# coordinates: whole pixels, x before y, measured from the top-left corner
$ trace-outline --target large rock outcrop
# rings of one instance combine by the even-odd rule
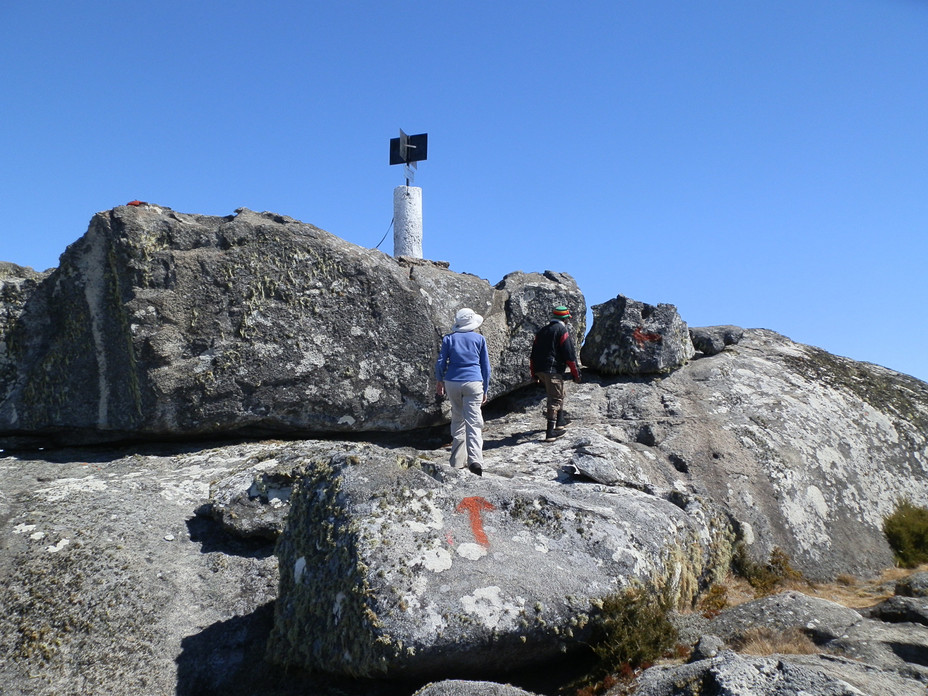
[[[226,219],[185,216],[151,205],[101,213],[51,275],[0,266],[0,448],[31,441],[46,449],[0,453],[0,675],[4,693],[33,695],[130,693],[409,696],[428,679],[462,678],[430,685],[424,693],[518,693],[483,681],[518,666],[557,668],[560,651],[582,650],[605,594],[639,581],[685,605],[722,574],[737,543],[758,563],[780,548],[810,580],[874,575],[894,561],[881,528],[900,496],[928,507],[928,384],[886,369],[836,356],[765,330],[733,331],[713,326],[700,352],[655,375],[588,374],[581,385],[568,384],[566,435],[545,443],[541,387],[526,387],[528,344],[554,303],[568,303],[580,316],[583,299],[569,275],[511,273],[496,287],[429,262],[394,260],[284,217],[243,211]],[[925,579],[917,575],[885,601],[861,612],[791,593],[725,611],[694,634],[700,658],[689,665],[647,671],[638,692],[662,696],[687,683],[735,693],[918,693],[927,680]],[[484,477],[450,469],[436,433],[408,429],[443,419],[429,382],[439,335],[463,303],[483,312],[496,375],[486,415]],[[724,645],[747,626],[787,627],[799,624],[826,654],[768,658],[737,655]],[[51,449],[54,442],[272,432],[290,435],[315,429],[331,438]],[[355,681],[319,671],[411,676],[411,682]],[[353,432],[349,442],[332,437],[339,428]]]
[[[698,591],[727,573],[734,539],[724,512],[694,497],[671,491],[644,491],[532,477],[479,477],[433,462],[402,461],[362,449],[308,466],[297,488],[285,530],[277,546],[281,582],[269,655],[283,664],[362,677],[495,674],[552,660],[589,637],[589,618],[602,599],[635,582],[664,593],[679,605],[690,605]]]
[[[684,368],[650,382],[603,380],[601,389],[582,389],[565,406],[575,422],[595,424],[596,436],[576,436],[577,468],[593,478],[637,485],[679,486],[724,505],[738,525],[746,547],[754,559],[764,563],[776,546],[785,551],[799,569],[812,579],[832,579],[839,574],[869,575],[894,563],[882,530],[883,520],[892,513],[900,497],[907,496],[920,505],[928,503],[928,384],[884,368],[835,356],[766,330],[746,330],[740,342],[711,357],[694,360]]]
[[[582,319],[587,307],[573,279],[560,273],[511,274],[495,287],[475,276],[451,272],[440,264],[394,259],[378,251],[359,248],[315,227],[280,215],[242,210],[227,218],[188,215],[148,204],[120,207],[95,215],[86,234],[62,255],[60,267],[36,285],[24,305],[2,310],[0,366],[0,446],[90,442],[145,437],[202,437],[226,433],[275,434],[406,430],[442,422],[443,414],[434,394],[433,367],[442,334],[448,332],[455,310],[468,305],[487,318],[481,330],[487,337],[495,370],[491,387],[494,398],[528,382],[527,351],[534,331],[546,322],[552,305],[569,303]]]
[[[386,481],[376,468],[339,464],[301,493],[301,509],[281,545],[282,579],[278,629],[298,637],[319,623],[322,643],[290,645],[281,635],[278,654],[298,665],[328,664],[333,670],[379,670],[378,659],[396,671],[437,669],[442,640],[462,640],[446,595],[429,590],[436,583],[450,592],[451,606],[463,605],[462,571],[454,544],[440,536],[456,522],[455,497],[468,498],[476,485],[496,511],[482,513],[504,540],[523,540],[513,511],[527,506],[511,502],[530,489],[511,485],[532,479],[533,509],[546,512],[542,519],[580,520],[577,529],[599,529],[576,510],[622,508],[611,513],[620,521],[637,500],[673,519],[682,513],[700,520],[705,538],[701,559],[732,553],[726,525],[706,525],[705,501],[720,502],[748,553],[762,563],[779,547],[807,577],[824,581],[842,573],[868,576],[893,563],[881,526],[901,494],[928,503],[925,468],[928,385],[891,371],[829,355],[767,331],[750,330],[736,347],[650,382],[590,379],[572,389],[566,405],[574,423],[556,443],[542,442],[541,392],[527,391],[506,401],[487,427],[486,478],[454,478],[450,502],[445,484],[408,472]],[[549,560],[559,567],[582,568],[586,537],[568,524],[544,529],[546,554],[529,569],[515,572],[519,598],[540,597],[543,606],[557,606],[531,578],[557,575],[540,569]],[[599,558],[607,575],[625,582],[642,578],[659,587],[668,585],[668,567],[686,588],[703,586],[713,571],[701,574],[685,553],[669,566],[652,566],[643,574]],[[634,514],[641,538],[625,540],[631,549],[609,552],[615,558],[670,558],[681,549],[674,537],[652,538],[654,529]],[[499,595],[486,603],[504,633],[526,605]],[[545,654],[544,636],[530,623],[515,628],[531,649],[525,659]],[[350,599],[355,600],[355,618],[336,631],[330,609]],[[324,540],[312,535],[315,514],[337,521],[341,532]],[[519,660],[494,625],[495,656],[515,665]],[[563,639],[568,611],[544,618]],[[533,555],[505,547],[493,556],[499,566],[513,558]],[[806,398],[770,403],[768,395],[793,392]],[[246,483],[275,479],[257,466]],[[230,513],[248,530],[250,517],[237,507]],[[396,559],[405,574],[383,571],[388,558]],[[513,570],[480,569],[482,581]],[[413,508],[432,513],[430,518],[408,522]],[[437,572],[424,561],[428,556],[444,559]],[[579,555],[563,561],[554,552],[566,548]],[[584,582],[598,591],[609,584],[588,578]],[[485,666],[493,663],[478,651],[473,658]],[[437,580],[456,560],[450,580]],[[414,650],[416,658],[401,654],[400,644]],[[395,490],[418,491],[406,501]],[[619,491],[640,491],[641,498],[628,498]],[[308,596],[329,598],[318,605],[307,601]],[[674,502],[681,510],[663,509],[664,502]],[[388,587],[402,595],[391,603]],[[657,542],[641,556],[635,549]],[[316,499],[312,514],[304,499]],[[569,589],[571,597],[585,597],[581,591]],[[358,646],[372,646],[369,652],[357,653]],[[469,659],[455,654],[458,665]],[[614,531],[602,538],[619,539]]]
[[[270,634],[302,626],[307,651],[370,637],[373,652],[384,635],[409,636],[395,667],[404,673],[426,673],[451,657],[428,631],[443,622],[471,670],[466,679],[488,679],[478,658],[511,621],[526,632],[490,645],[516,665],[544,657],[545,667],[557,665],[554,648],[580,646],[597,607],[590,591],[575,588],[578,571],[608,590],[631,578],[666,579],[683,596],[712,580],[697,569],[725,566],[703,550],[731,548],[730,531],[710,524],[701,511],[723,510],[760,560],[778,545],[811,577],[873,573],[892,563],[879,523],[903,493],[918,505],[928,505],[925,480],[928,385],[888,370],[826,354],[768,331],[747,330],[741,342],[656,380],[591,377],[569,388],[567,407],[574,421],[558,441],[544,443],[543,390],[528,386],[487,407],[485,476],[450,471],[447,450],[428,448],[411,433],[403,447],[361,442],[276,440],[239,444],[198,444],[7,453],[0,459],[0,606],[0,653],[0,680],[9,694],[50,694],[211,693],[289,695],[298,693],[409,696],[419,684],[340,681],[296,668],[303,656],[267,647]],[[794,602],[784,610],[767,603],[732,612],[705,630],[727,637],[726,629],[792,613],[804,625],[817,621],[821,635],[849,635],[821,645],[861,661],[833,656],[793,663],[851,683],[908,683],[918,678],[922,625],[900,622],[896,605],[882,606],[867,622],[818,602]],[[349,588],[340,604],[338,633],[325,623],[335,617],[290,599],[300,557],[304,584],[338,577],[339,563],[374,579]],[[320,547],[295,556],[300,516],[319,514],[307,496],[315,485],[319,506],[338,513],[312,532]],[[720,656],[718,676],[753,669],[770,680],[806,674],[778,669],[776,660]],[[496,510],[476,509],[489,549],[478,541],[465,498],[484,498]],[[352,563],[351,545],[368,546],[369,569]],[[365,517],[360,490],[382,483]],[[361,596],[377,598],[374,615],[354,611]],[[291,524],[281,548],[287,562],[279,565],[271,544]],[[303,614],[276,623],[274,615],[292,609]],[[287,515],[295,486],[300,513]],[[689,669],[708,675],[714,658]],[[330,566],[310,562],[328,548]],[[470,687],[459,681],[448,687],[467,694]],[[663,513],[665,529],[649,523]],[[907,606],[908,617],[924,611]]]
[[[593,306],[593,324],[581,350],[580,357],[584,366],[605,375],[623,375],[627,376],[661,374],[669,372],[685,364],[696,353],[687,326],[673,305],[666,304],[650,305],[620,295],[607,302]]]

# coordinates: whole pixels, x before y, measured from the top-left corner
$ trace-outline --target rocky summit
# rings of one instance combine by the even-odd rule
[[[928,689],[928,584],[923,573],[908,577],[865,608],[852,608],[793,590],[704,614],[697,610],[734,564],[786,559],[803,582],[875,578],[895,561],[881,527],[901,498],[928,507],[928,384],[885,368],[832,355],[762,328],[688,327],[672,305],[648,306],[622,296],[593,308],[593,329],[583,348],[583,382],[568,385],[566,431],[546,443],[543,389],[528,382],[528,346],[555,303],[585,311],[585,299],[569,274],[514,272],[495,285],[435,262],[391,258],[287,217],[244,210],[224,218],[183,214],[144,204],[100,212],[54,270],[42,272],[0,264],[0,651],[3,694],[161,694],[446,696],[557,694],[587,661],[608,598],[634,586],[663,598],[690,658],[645,669],[622,694],[918,694]],[[484,476],[448,466],[447,404],[435,399],[432,369],[441,335],[461,305],[483,313],[495,376],[485,418]],[[745,638],[754,630],[802,635],[806,651],[757,655],[744,652]]]
[[[441,406],[434,397],[433,368],[442,335],[450,330],[456,310],[467,305],[486,317],[483,325],[494,367],[491,395],[502,395],[530,381],[523,355],[554,304],[569,304],[579,318],[578,331],[582,334],[586,305],[572,277],[559,273],[512,273],[495,286],[475,276],[450,272],[445,264],[399,259],[352,245],[323,230],[280,215],[240,210],[227,218],[182,214],[155,205],[123,206],[95,215],[86,234],[63,253],[59,268],[44,277],[14,277],[15,267],[2,270],[5,309],[0,314],[0,446],[79,444],[141,438],[153,439],[245,435],[346,433],[407,430],[442,422]]]

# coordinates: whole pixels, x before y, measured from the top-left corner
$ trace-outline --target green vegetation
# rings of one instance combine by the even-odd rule
[[[768,562],[763,564],[753,561],[746,552],[744,545],[739,545],[736,550],[732,562],[732,570],[747,581],[755,591],[756,596],[760,597],[768,595],[791,583],[804,581],[802,574],[791,566],[789,556],[781,549],[776,547],[772,550]]]
[[[701,598],[698,607],[701,613],[707,618],[712,618],[729,606],[729,601],[727,588],[723,585],[718,583],[711,586]]]
[[[928,561],[928,509],[914,505],[908,499],[899,499],[893,513],[884,519],[883,530],[888,542],[894,553],[897,564],[904,568],[913,568]]]
[[[602,672],[620,673],[650,664],[674,647],[678,633],[668,618],[669,602],[644,587],[632,586],[603,600],[601,612],[595,621],[591,647],[599,659]]]
[[[613,691],[616,686],[629,685],[639,671],[648,667],[661,657],[683,657],[681,649],[688,654],[688,649],[676,645],[678,634],[668,616],[672,601],[654,589],[637,584],[604,598],[600,603],[594,603],[599,610],[593,618],[590,646],[598,662],[587,675],[564,687],[560,693],[576,696],[596,696]]]

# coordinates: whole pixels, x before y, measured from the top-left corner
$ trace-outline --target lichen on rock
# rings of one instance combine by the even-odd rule
[[[641,491],[489,477],[480,478],[448,468],[437,470],[428,462],[400,466],[390,451],[368,446],[352,465],[342,453],[308,471],[293,497],[291,513],[278,547],[282,586],[268,656],[290,666],[360,676],[422,676],[475,671],[486,673],[538,664],[582,643],[590,628],[576,617],[592,615],[595,600],[634,580],[663,588],[681,605],[691,603],[699,589],[723,573],[729,556],[719,549],[734,536],[722,526],[726,517],[693,500],[687,505]]]
[[[94,216],[86,234],[67,249],[54,273],[3,280],[0,314],[0,445],[29,446],[38,443],[74,444],[144,438],[275,435],[298,436],[337,432],[403,431],[447,422],[447,407],[435,399],[433,368],[443,334],[449,332],[455,311],[467,304],[486,317],[483,326],[494,366],[489,395],[496,398],[530,382],[524,356],[536,329],[545,323],[553,305],[568,302],[582,318],[587,306],[574,280],[564,273],[512,273],[494,287],[488,281],[429,262],[413,265],[349,243],[321,229],[285,216],[240,209],[228,217],[182,214],[158,205],[121,206]]]

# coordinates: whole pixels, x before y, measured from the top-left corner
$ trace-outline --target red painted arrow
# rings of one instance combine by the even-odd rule
[[[488,548],[489,546],[489,541],[484,531],[481,516],[481,510],[495,510],[494,506],[482,497],[467,497],[462,500],[456,509],[457,513],[466,511],[469,513],[471,526],[474,537],[478,544]]]

